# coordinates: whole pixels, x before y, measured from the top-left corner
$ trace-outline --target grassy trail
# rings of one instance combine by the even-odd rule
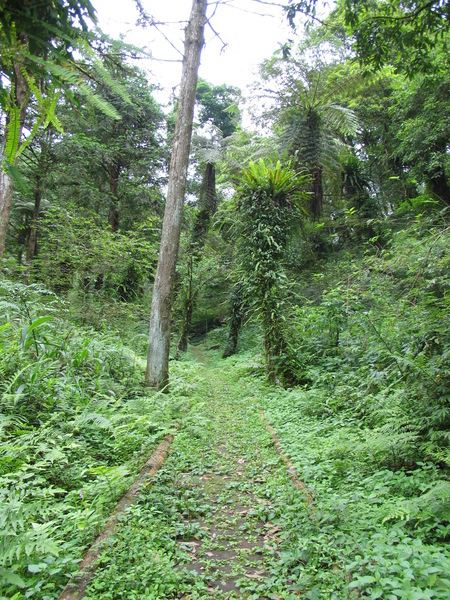
[[[214,365],[200,365],[204,376],[202,398],[195,399],[189,418],[175,439],[171,454],[151,486],[144,490],[136,505],[128,512],[115,536],[104,549],[100,565],[87,597],[91,599],[120,598],[131,600],[135,598],[157,599],[174,598],[269,598],[290,599],[299,598],[294,581],[283,566],[283,548],[290,542],[283,534],[280,517],[294,503],[296,511],[307,511],[305,499],[293,484],[266,428],[253,398],[250,382],[227,370],[227,364],[222,361]],[[197,359],[202,359],[201,350],[196,350]]]

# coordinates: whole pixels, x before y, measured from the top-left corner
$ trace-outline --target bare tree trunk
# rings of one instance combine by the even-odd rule
[[[238,341],[239,333],[242,326],[243,313],[244,309],[243,291],[240,285],[233,294],[230,300],[231,315],[230,316],[230,325],[229,334],[226,346],[221,357],[226,358],[236,353]]]
[[[215,182],[215,165],[211,163],[207,163],[203,178],[199,200],[199,211],[195,220],[191,237],[191,249],[190,262],[188,268],[189,279],[188,294],[183,307],[183,324],[177,346],[176,358],[178,359],[179,352],[187,352],[189,336],[191,331],[193,314],[196,303],[196,299],[199,289],[194,292],[193,287],[193,277],[194,269],[200,261],[205,244],[205,237],[209,226],[210,218],[215,212],[217,208],[217,198]]]
[[[5,247],[7,230],[12,204],[13,191],[14,187],[12,178],[0,167],[0,259],[3,258]],[[3,150],[0,159],[3,164],[4,159],[4,153]],[[0,261],[0,271],[1,273],[2,265]]]
[[[149,346],[145,379],[147,385],[160,389],[167,385],[170,342],[170,320],[173,286],[181,229],[181,222],[193,121],[193,113],[201,52],[204,42],[204,25],[206,21],[207,0],[193,0],[189,23],[186,29],[183,68],[169,175],[168,187],[158,264],[153,291],[150,321]]]
[[[42,194],[41,179],[39,174],[36,181],[36,185],[34,197],[35,202],[34,206],[33,215],[30,227],[27,247],[26,264],[27,262],[25,280],[28,284],[33,259],[35,252],[37,240],[37,225],[42,198]]]
[[[9,218],[11,212],[14,187],[14,183],[12,179],[3,169],[3,163],[6,159],[5,152],[6,144],[8,137],[8,124],[4,132],[4,139],[0,154],[0,274],[2,269],[2,265],[1,260],[4,255]],[[20,125],[18,145],[20,144],[27,105],[28,85],[21,71],[21,65],[15,64],[15,79],[14,86],[15,98],[12,98],[12,103],[19,107],[20,113],[19,112]],[[16,158],[13,165],[18,163]]]
[[[189,258],[188,271],[188,286],[183,305],[183,322],[181,331],[176,350],[176,358],[178,361],[178,352],[186,352],[188,347],[188,340],[191,328],[194,304],[193,281],[194,258],[192,254]]]
[[[313,173],[312,192],[309,203],[310,203],[310,208],[309,212],[311,217],[315,220],[317,220],[321,217],[323,206],[323,195],[322,172],[322,166],[315,166]]]
[[[215,213],[217,209],[216,177],[215,164],[211,163],[207,163],[203,175],[199,198],[199,210],[194,225],[192,235],[192,242],[199,244],[199,250],[204,248],[205,236],[209,225],[210,219]]]
[[[23,223],[20,227],[17,239],[18,249],[18,255],[17,260],[19,265],[22,265],[23,247],[26,243],[29,232],[30,227],[29,226],[29,214],[24,215]]]
[[[119,202],[118,191],[120,171],[120,164],[115,161],[110,170],[110,203],[108,219],[108,223],[110,227],[112,232],[117,233],[119,226]]]

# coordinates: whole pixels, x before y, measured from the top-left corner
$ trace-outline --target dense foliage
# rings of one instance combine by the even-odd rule
[[[123,492],[166,432],[175,433],[174,453],[152,487],[144,489],[112,545],[106,545],[88,598],[208,598],[225,548],[211,533],[221,527],[221,514],[246,504],[231,520],[230,549],[238,548],[243,531],[265,565],[263,572],[248,564],[251,546],[241,549],[228,574],[248,598],[335,600],[346,598],[440,600],[448,597],[450,514],[450,337],[449,306],[450,105],[448,65],[448,2],[340,1],[323,23],[310,27],[299,44],[289,41],[263,63],[250,102],[258,129],[249,133],[241,126],[241,91],[231,86],[199,82],[173,307],[170,393],[152,392],[143,385],[150,303],[156,269],[176,104],[163,107],[155,99],[153,78],[130,63],[134,49],[88,32],[95,15],[90,2],[0,2],[0,50],[3,170],[0,176],[1,239],[0,320],[0,598],[56,599]],[[302,11],[319,24],[314,1],[290,2],[289,18]],[[192,574],[196,544],[204,549],[202,573]],[[264,427],[270,421],[276,445]]]
[[[129,485],[130,478],[145,461],[160,438],[181,425],[193,387],[183,381],[181,365],[179,382],[173,381],[173,396],[154,396],[141,385],[143,360],[122,344],[114,332],[101,335],[70,322],[69,306],[51,292],[37,285],[26,286],[2,282],[0,289],[0,371],[1,379],[0,458],[1,503],[0,518],[2,533],[1,556],[1,596],[12,598],[19,587],[29,597],[49,598],[54,596],[76,567],[81,552],[92,540],[117,500]]]

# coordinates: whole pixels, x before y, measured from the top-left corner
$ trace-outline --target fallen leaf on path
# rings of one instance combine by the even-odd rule
[[[180,546],[193,546],[195,549],[195,546],[198,546],[199,544],[198,542],[194,542],[182,541],[181,543],[180,541]]]
[[[267,533],[270,535],[272,535],[279,531],[280,531],[281,528],[278,526],[276,526]]]

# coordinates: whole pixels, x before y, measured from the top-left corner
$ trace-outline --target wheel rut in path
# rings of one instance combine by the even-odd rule
[[[288,590],[293,579],[280,576],[280,551],[283,541],[277,519],[281,509],[276,497],[303,494],[293,484],[267,430],[246,383],[224,370],[205,367],[201,401],[196,403],[173,444],[172,452],[152,485],[147,488],[123,520],[115,538],[105,546],[96,578],[88,591],[87,598],[145,598],[152,599],[179,598],[187,599],[242,598],[298,598],[298,592]]]

